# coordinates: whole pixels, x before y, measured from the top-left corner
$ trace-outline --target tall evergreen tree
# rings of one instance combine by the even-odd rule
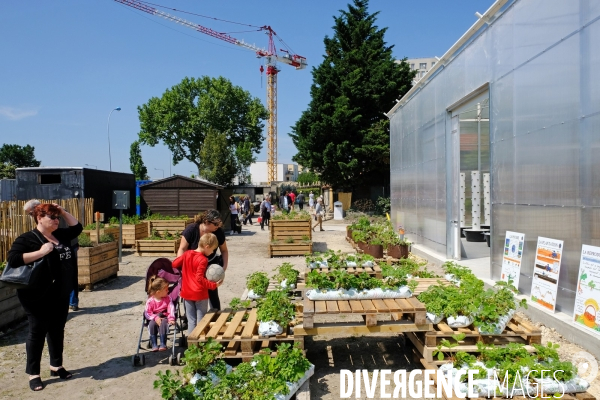
[[[136,180],[145,180],[149,179],[147,168],[144,163],[142,159],[141,147],[139,141],[134,141],[130,147],[130,168],[135,177]]]
[[[324,37],[325,53],[323,62],[313,70],[313,84],[311,88],[311,101],[308,108],[292,128],[290,135],[298,151],[293,160],[319,174],[321,180],[341,189],[349,189],[365,185],[379,185],[389,181],[389,121],[384,114],[395,105],[395,101],[409,90],[415,73],[406,62],[396,63],[392,53],[393,46],[387,46],[383,38],[387,28],[379,29],[375,24],[378,13],[368,14],[368,0],[354,0],[353,5],[348,4],[348,11],[340,10],[340,16],[334,18],[334,34],[332,38]]]

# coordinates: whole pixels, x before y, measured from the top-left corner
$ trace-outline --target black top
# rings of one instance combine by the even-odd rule
[[[195,223],[190,223],[181,234],[185,238],[189,245],[188,250],[194,250],[198,248],[198,244],[200,239],[200,234],[199,225]],[[212,232],[217,238],[219,246],[223,245],[226,241],[224,232],[221,227],[219,228],[213,232]],[[208,258],[209,262],[213,259],[216,254],[217,250],[215,250]]]
[[[303,204],[305,199],[305,195],[302,193],[300,193],[297,198],[299,204]]]
[[[60,243],[55,246],[54,250],[45,256],[48,263],[49,268],[43,269],[37,277],[36,288],[20,289],[21,292],[36,291],[47,288],[54,283],[56,286],[60,295],[68,296],[73,289],[77,278],[77,266],[75,253],[71,243],[73,239],[77,238],[84,228],[79,224],[65,228],[59,228],[54,231],[53,235]],[[9,265],[14,265],[19,266],[24,265],[23,254],[38,251],[42,245],[40,238],[45,243],[49,242],[36,228],[19,236],[14,242],[8,254],[7,261]]]

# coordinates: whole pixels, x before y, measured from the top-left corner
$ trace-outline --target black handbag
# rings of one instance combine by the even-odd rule
[[[36,282],[36,278],[40,273],[43,268],[47,268],[47,263],[44,257],[30,264],[14,267],[7,264],[0,277],[0,281],[9,287],[12,287],[18,289],[23,289],[35,286]],[[43,245],[43,241],[36,232],[33,232]]]

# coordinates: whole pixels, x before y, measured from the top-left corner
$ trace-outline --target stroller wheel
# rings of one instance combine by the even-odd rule
[[[145,355],[142,354],[140,357],[140,365],[144,366],[145,364]]]
[[[139,361],[140,361],[138,356],[137,355],[133,355],[135,356],[132,356],[132,366],[134,367],[138,365]]]
[[[181,358],[181,353],[178,353],[176,357],[177,365],[182,365]]]
[[[169,365],[173,366],[174,364],[173,356],[169,356],[168,361]]]

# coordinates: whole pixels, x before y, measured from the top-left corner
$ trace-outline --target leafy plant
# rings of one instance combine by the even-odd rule
[[[247,300],[241,301],[241,299],[236,297],[237,298],[232,298],[232,299],[229,304],[230,308],[233,310],[246,309],[251,307],[251,300]]]
[[[80,247],[92,247],[95,245],[94,244],[91,240],[90,236],[84,233],[81,233],[78,237],[78,243]]]
[[[254,272],[248,276],[246,282],[246,286],[249,290],[253,290],[255,294],[259,296],[263,296],[267,293],[267,289],[269,284],[269,279],[267,274],[263,272]]]
[[[0,262],[0,274],[2,273],[5,268],[7,263],[5,262],[7,261],[2,261],[4,262]]]
[[[302,237],[302,241],[307,242],[311,240],[309,236],[307,235],[303,235]]]
[[[433,352],[432,355],[438,358],[441,362],[445,357],[444,353],[443,348],[447,348],[449,351],[453,348],[458,346],[460,341],[464,339],[466,335],[465,333],[458,333],[451,336],[451,338],[455,341],[454,343],[447,339],[443,339]],[[450,358],[454,363],[455,355],[451,352],[447,351]]]
[[[286,237],[285,243],[294,243],[294,238],[292,237],[288,237],[287,239]]]
[[[277,273],[271,277],[279,283],[286,279],[287,284],[295,284],[300,273],[300,272],[294,269],[292,264],[286,262],[280,266],[275,269]]]
[[[286,292],[279,290],[274,290],[266,294],[264,299],[260,300],[257,300],[257,316],[259,320],[265,322],[270,321],[274,321],[285,329],[295,316],[295,307],[288,298]]]
[[[213,363],[222,357],[222,345],[211,337],[206,342],[190,345],[184,354],[183,360],[185,364],[183,371],[186,374],[191,375],[205,371]]]
[[[110,243],[115,241],[114,235],[105,233],[103,234],[101,234],[99,239],[99,243]]]

